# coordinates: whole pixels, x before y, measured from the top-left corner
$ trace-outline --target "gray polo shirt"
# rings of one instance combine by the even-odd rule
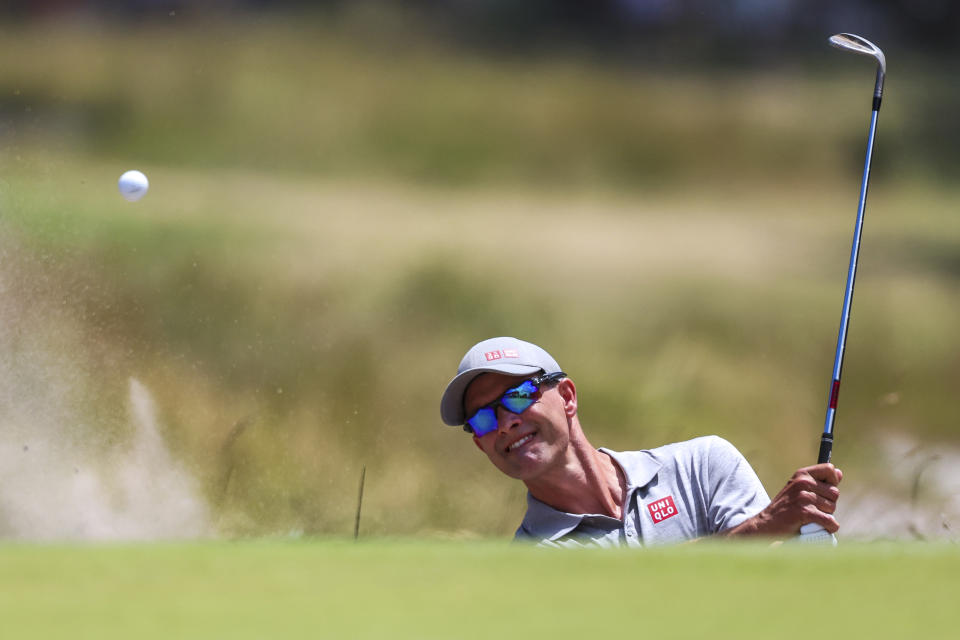
[[[757,476],[746,460],[733,445],[718,436],[706,436],[649,450],[622,452],[598,449],[611,456],[623,471],[627,485],[622,520],[599,514],[572,514],[557,510],[529,495],[527,512],[516,534],[516,539],[531,541],[543,546],[575,547],[580,546],[621,546],[638,547],[676,543],[716,533],[734,527],[762,510],[770,501]]]

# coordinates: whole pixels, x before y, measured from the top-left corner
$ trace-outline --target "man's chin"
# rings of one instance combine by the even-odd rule
[[[541,474],[545,465],[543,461],[538,457],[531,455],[524,455],[524,456],[505,461],[503,465],[497,465],[503,473],[512,478],[523,481],[527,481],[535,478]]]

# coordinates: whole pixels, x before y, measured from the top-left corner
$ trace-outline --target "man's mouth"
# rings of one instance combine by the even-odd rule
[[[514,442],[509,445],[506,449],[508,453],[518,448],[531,441],[534,437],[535,433],[530,433]]]

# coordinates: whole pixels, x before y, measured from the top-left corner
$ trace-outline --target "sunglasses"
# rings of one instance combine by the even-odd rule
[[[497,409],[502,406],[508,411],[515,414],[520,414],[534,404],[541,397],[541,387],[558,382],[567,375],[562,372],[549,373],[525,380],[517,386],[509,389],[498,399],[478,409],[463,425],[464,431],[480,437],[496,430],[498,426]]]

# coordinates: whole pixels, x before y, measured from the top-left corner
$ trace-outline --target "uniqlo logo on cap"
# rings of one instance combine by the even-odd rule
[[[672,495],[667,497],[647,504],[648,511],[655,523],[659,523],[678,514]]]
[[[492,361],[504,358],[520,358],[519,354],[517,350],[509,349],[502,350],[487,352],[484,354],[487,361]]]

